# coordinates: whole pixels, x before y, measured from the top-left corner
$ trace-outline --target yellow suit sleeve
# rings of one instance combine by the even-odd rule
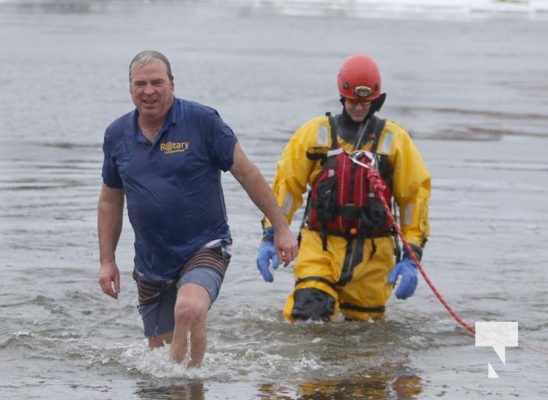
[[[318,160],[310,160],[307,156],[307,152],[311,150],[327,153],[330,145],[330,129],[328,119],[324,117],[316,117],[303,125],[296,131],[286,146],[278,160],[276,171],[272,185],[273,192],[282,211],[288,222],[290,224],[295,213],[303,204],[303,196],[312,180],[320,170],[320,166]],[[265,218],[263,227],[269,227],[270,223]]]
[[[406,240],[410,243],[423,247],[430,233],[429,218],[429,200],[431,193],[431,175],[418,149],[407,132],[393,121],[387,121],[379,142],[378,150],[380,154],[388,154],[392,170],[392,185],[395,202],[398,206],[400,214],[400,226]]]

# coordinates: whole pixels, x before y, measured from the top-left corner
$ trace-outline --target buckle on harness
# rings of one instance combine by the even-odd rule
[[[348,154],[352,162],[365,168],[371,168],[371,167],[375,168],[376,166],[376,158],[372,152],[363,150],[356,150]],[[366,158],[371,162],[368,164],[364,163],[360,161],[359,160],[364,157],[368,157]]]

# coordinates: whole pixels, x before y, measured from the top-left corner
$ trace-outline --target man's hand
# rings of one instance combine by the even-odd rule
[[[274,236],[274,245],[276,249],[276,253],[279,260],[283,263],[284,267],[288,266],[290,262],[294,260],[297,256],[298,252],[298,243],[291,231],[287,228],[278,230]]]
[[[117,299],[120,292],[120,275],[119,270],[115,262],[111,262],[109,263],[101,264],[99,277],[98,281],[104,293],[116,299]]]

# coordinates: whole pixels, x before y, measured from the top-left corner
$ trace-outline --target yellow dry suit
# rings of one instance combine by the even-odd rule
[[[313,202],[309,201],[300,233],[300,244],[299,253],[294,266],[295,285],[284,306],[284,316],[287,320],[314,319],[326,320],[333,319],[339,312],[347,319],[365,320],[382,317],[392,288],[387,282],[387,277],[395,263],[398,244],[390,227],[368,231],[367,225],[359,222],[348,224],[338,230],[332,227],[338,224],[318,224],[317,219],[311,220],[311,208],[318,210],[317,195]],[[411,244],[423,248],[429,233],[428,205],[431,189],[430,174],[418,150],[408,134],[401,126],[390,120],[380,120],[372,115],[369,120],[383,121],[377,133],[369,132],[359,150],[372,151],[383,161],[382,176],[389,188],[388,197],[392,197],[399,212],[399,223],[406,240]],[[332,117],[327,115],[311,119],[298,129],[287,144],[279,159],[272,187],[279,204],[289,224],[295,213],[303,205],[303,194],[309,189],[314,193],[316,182],[325,170],[326,157],[337,147],[347,153],[355,152],[354,145],[344,141],[340,135],[336,136],[337,144],[333,145],[332,130],[334,126]],[[350,210],[354,217],[360,213],[364,205],[350,206],[336,206],[337,211],[332,218],[339,218],[343,210]],[[374,196],[368,192],[367,197]]]

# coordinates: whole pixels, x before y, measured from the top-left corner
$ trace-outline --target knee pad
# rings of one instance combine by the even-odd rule
[[[293,295],[294,299],[294,304],[291,313],[291,317],[295,320],[317,320],[328,321],[333,314],[335,309],[335,299],[328,294],[316,288],[306,288],[296,290]]]

